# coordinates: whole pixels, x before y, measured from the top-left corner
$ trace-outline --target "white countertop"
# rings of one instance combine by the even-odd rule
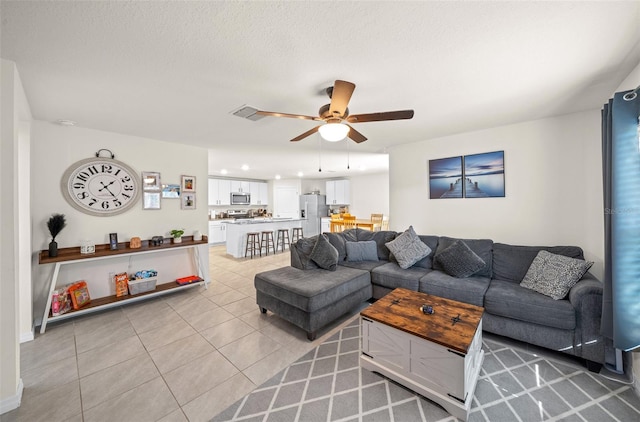
[[[237,225],[250,224],[276,223],[283,222],[301,221],[301,218],[276,218],[278,217],[270,218],[263,218],[259,217],[257,218],[248,219],[228,220],[220,220],[225,223]]]

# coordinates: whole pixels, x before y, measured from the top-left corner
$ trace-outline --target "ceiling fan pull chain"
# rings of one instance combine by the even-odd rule
[[[322,140],[320,135],[319,132],[317,138],[318,136],[319,154],[319,170],[317,171],[321,172],[322,171],[321,166],[321,150]]]
[[[349,146],[349,142],[346,143],[347,147],[347,170],[351,169],[350,168],[350,163]]]

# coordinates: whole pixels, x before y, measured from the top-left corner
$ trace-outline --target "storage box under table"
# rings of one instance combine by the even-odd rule
[[[129,286],[129,291],[130,295],[133,295],[155,290],[157,281],[157,277],[150,277],[148,278],[129,280],[128,284]]]

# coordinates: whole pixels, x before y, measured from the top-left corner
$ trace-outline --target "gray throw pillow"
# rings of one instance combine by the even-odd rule
[[[338,255],[337,249],[332,245],[324,234],[319,235],[315,245],[311,253],[310,257],[319,267],[327,270],[334,271],[337,269]]]
[[[373,241],[346,242],[347,260],[352,262],[369,261],[378,261],[377,248],[376,242],[372,240]]]
[[[420,239],[415,232],[411,225],[406,231],[401,234],[392,241],[385,244],[394,256],[401,268],[406,269],[412,266],[417,262],[430,254],[432,250],[423,242]]]
[[[568,257],[551,253],[541,249],[536,256],[520,285],[521,286],[551,297],[556,300],[563,299],[568,293],[571,288],[577,283],[593,264],[592,262]]]
[[[480,271],[485,265],[485,261],[469,248],[467,244],[460,240],[456,240],[448,247],[438,254],[435,258],[448,275],[458,278],[466,278]]]

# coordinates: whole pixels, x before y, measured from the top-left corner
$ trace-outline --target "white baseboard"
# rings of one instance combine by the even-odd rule
[[[21,401],[23,390],[23,383],[21,378],[19,382],[16,394],[12,396],[0,400],[0,414],[6,413],[19,407],[21,403]]]
[[[26,342],[33,341],[34,339],[34,329],[32,326],[32,328],[29,332],[25,332],[20,334],[20,342],[21,344]]]

